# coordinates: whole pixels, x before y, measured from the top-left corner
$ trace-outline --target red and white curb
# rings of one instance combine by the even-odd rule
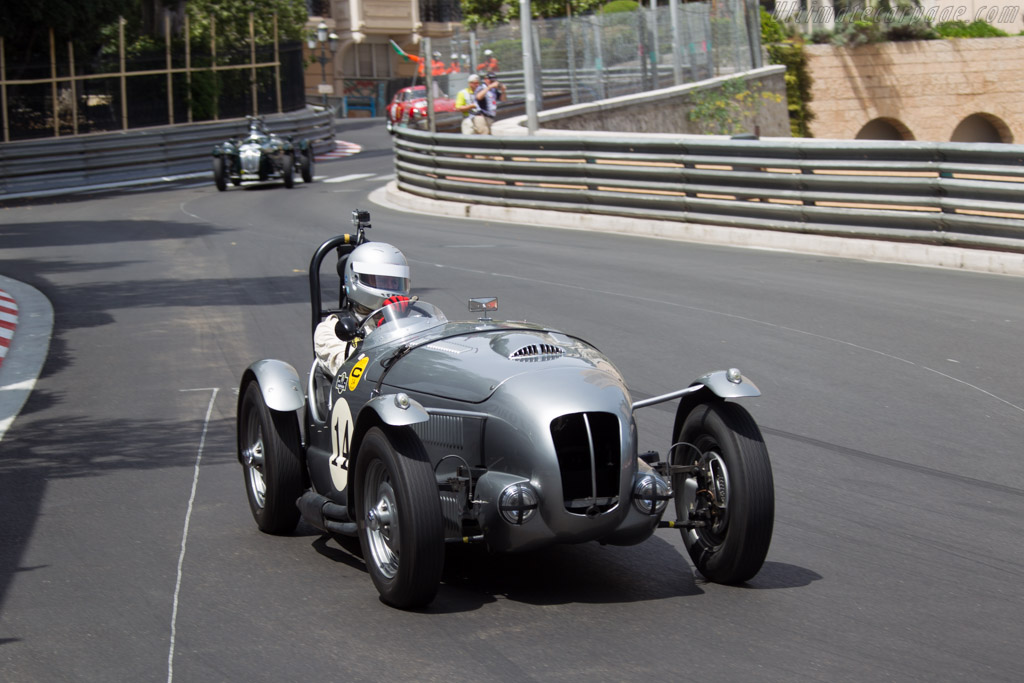
[[[317,162],[347,157],[358,153],[362,151],[362,147],[358,144],[342,141],[335,141],[335,146],[334,150],[315,156],[314,159]]]
[[[0,366],[2,366],[3,361],[10,347],[11,343],[18,320],[18,307],[16,302],[6,291],[0,290]]]

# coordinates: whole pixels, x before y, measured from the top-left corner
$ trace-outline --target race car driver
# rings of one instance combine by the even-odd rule
[[[394,246],[381,242],[367,242],[354,249],[345,262],[343,286],[351,313],[358,319],[363,319],[373,311],[394,303],[404,304],[409,301],[410,283],[410,270],[405,256]],[[359,336],[345,341],[338,336],[337,327],[340,319],[337,314],[331,314],[318,324],[314,332],[314,350],[322,366],[328,370],[333,377],[362,340]],[[374,328],[370,327],[363,335],[369,334]]]

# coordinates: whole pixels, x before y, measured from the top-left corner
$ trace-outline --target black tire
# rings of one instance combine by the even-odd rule
[[[716,583],[733,584],[745,582],[757,574],[764,562],[771,540],[774,517],[774,486],[769,456],[759,429],[747,410],[736,404],[721,401],[697,406],[686,418],[674,442],[690,444],[677,446],[673,452],[673,465],[700,465],[700,473],[693,476],[675,475],[672,481],[677,515],[681,521],[688,520],[705,524],[694,528],[681,528],[682,538],[693,563],[703,576]]]
[[[443,571],[445,547],[443,522],[438,491],[433,472],[422,445],[409,427],[386,430],[375,427],[368,431],[361,444],[356,465],[355,507],[361,545],[368,572],[383,601],[393,606],[404,609],[424,606],[434,600]]]
[[[219,191],[226,191],[227,187],[227,184],[225,172],[225,159],[221,156],[214,156],[212,162],[213,178],[216,186]]]
[[[270,534],[281,535],[291,533],[297,526],[300,516],[296,501],[304,490],[301,457],[301,442],[297,417],[294,413],[275,411],[266,405],[257,381],[251,380],[244,389],[238,415],[238,452],[242,463],[247,495],[252,515],[260,530]]]
[[[282,161],[281,174],[285,187],[290,189],[294,187],[294,158],[289,154],[283,157]]]
[[[302,178],[305,183],[310,183],[313,181],[314,173],[314,158],[312,148],[308,148],[305,152],[301,154],[301,159],[300,163],[301,169],[301,174]]]

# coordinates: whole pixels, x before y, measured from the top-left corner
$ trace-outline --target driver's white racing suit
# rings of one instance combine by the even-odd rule
[[[349,342],[339,339],[335,330],[339,319],[336,314],[331,314],[318,324],[314,332],[313,339],[315,354],[320,363],[329,373],[331,377],[335,376],[345,361],[357,347],[361,339],[354,339]]]

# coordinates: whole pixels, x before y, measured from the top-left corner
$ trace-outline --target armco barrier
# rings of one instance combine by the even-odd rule
[[[395,137],[397,180],[399,190],[434,199],[481,204],[681,221],[700,224],[787,231],[1024,252],[1024,145],[786,139],[740,140],[713,137],[577,134],[466,136],[401,129]]]
[[[248,132],[245,118],[222,121],[180,125],[32,141],[23,141],[0,144],[0,200],[17,197],[28,193],[55,192],[69,188],[125,184],[208,171],[211,167],[211,151],[215,144]],[[334,148],[333,113],[307,109],[301,111],[264,117],[268,127],[273,132],[298,139],[309,138],[317,154]]]

